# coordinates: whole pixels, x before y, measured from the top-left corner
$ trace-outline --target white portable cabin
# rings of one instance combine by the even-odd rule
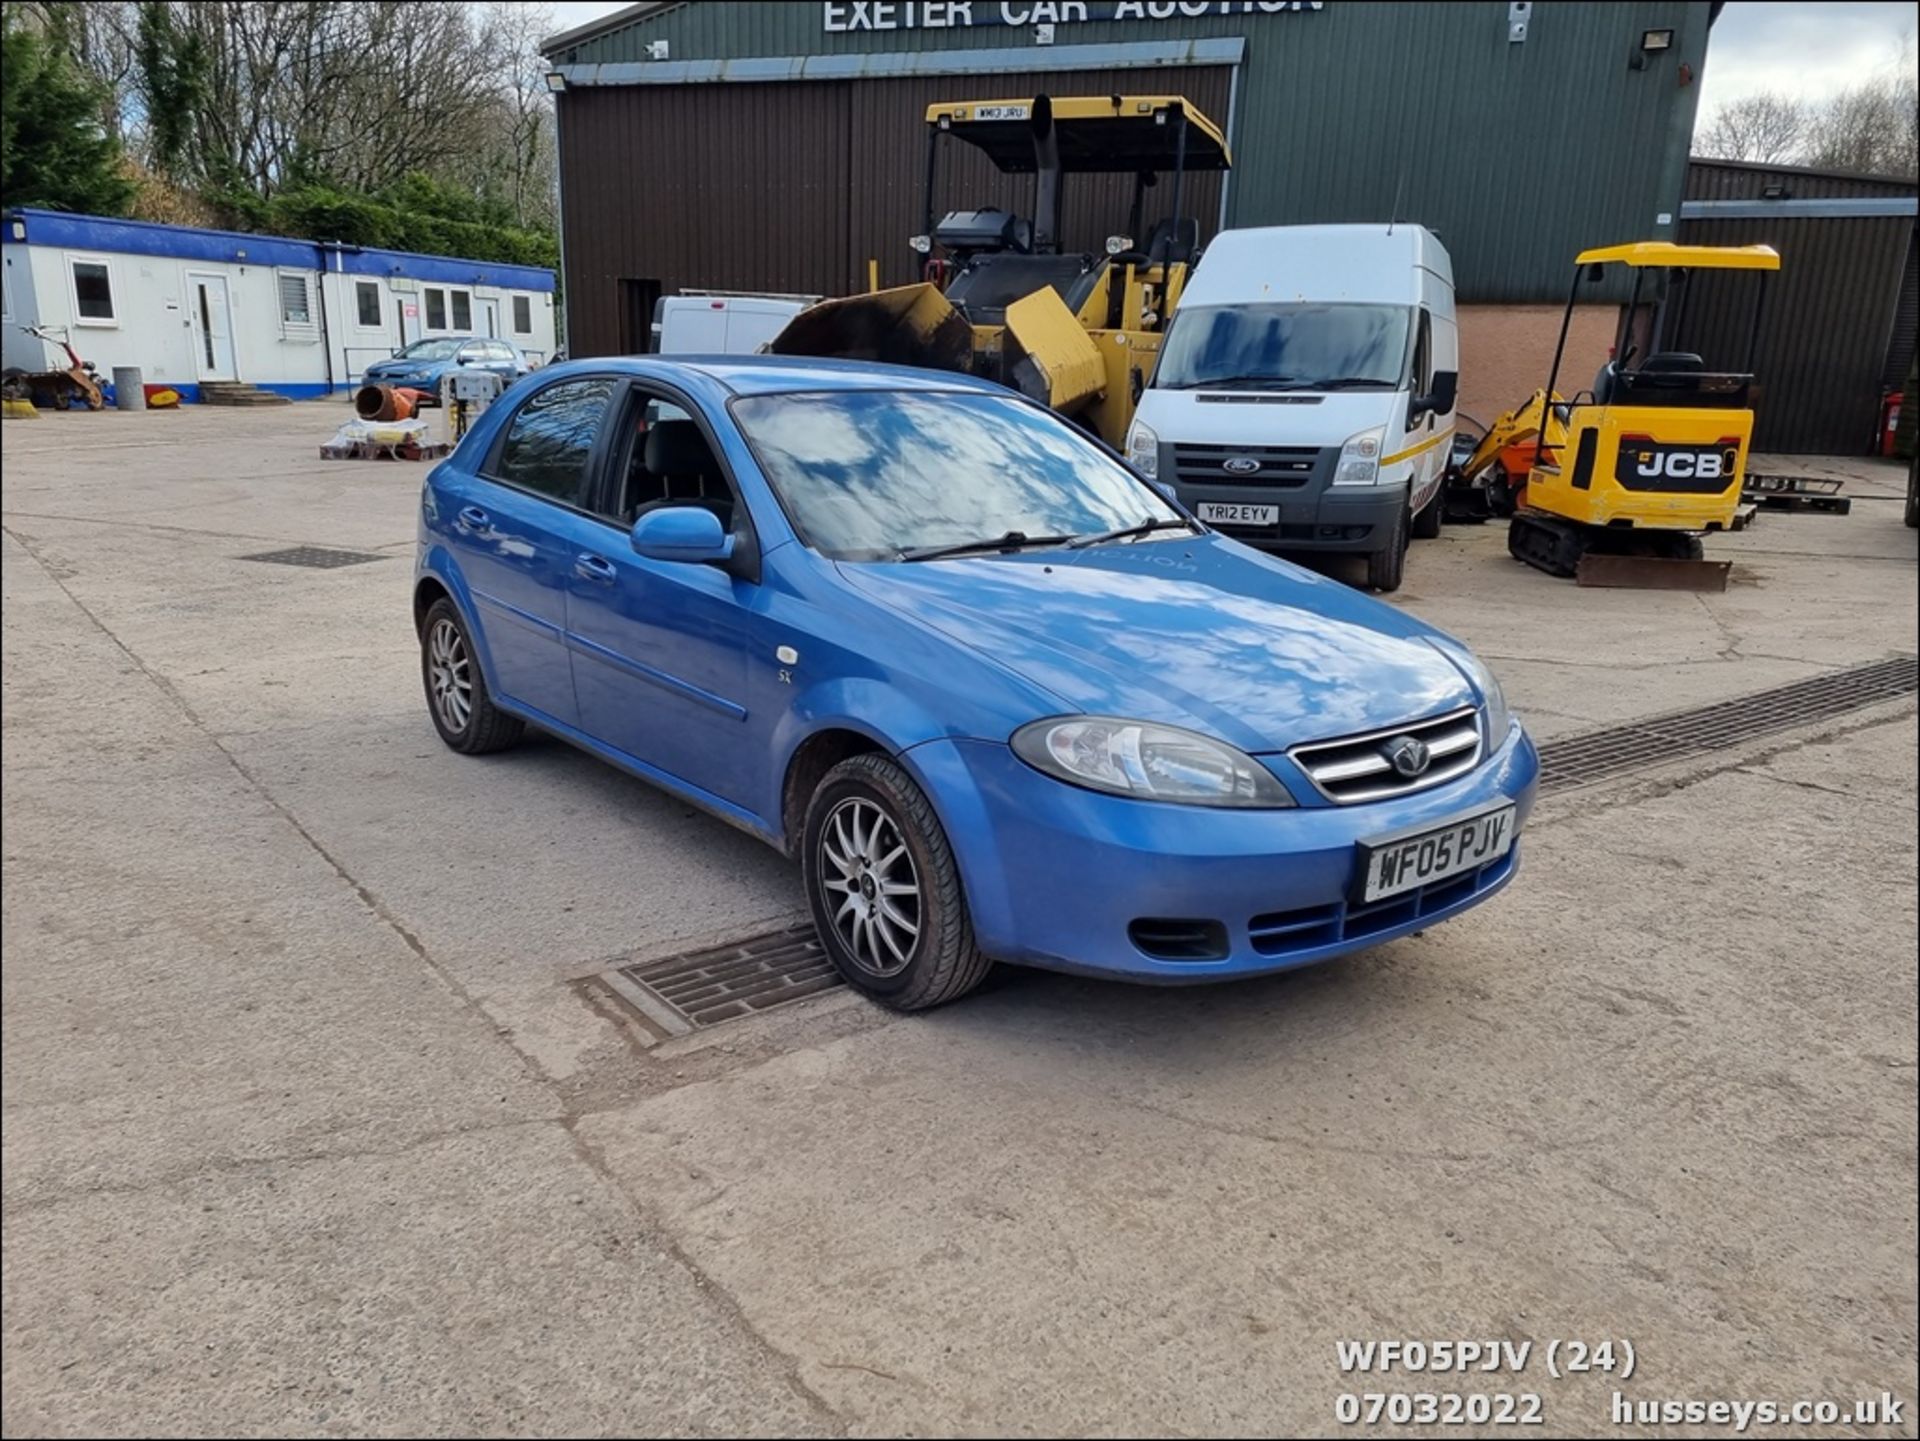
[[[60,348],[25,332],[34,325],[66,330],[75,350],[107,377],[115,366],[138,366],[146,383],[169,385],[193,403],[203,382],[240,381],[299,399],[349,391],[367,365],[414,341],[437,335],[472,334],[503,339],[540,364],[555,351],[554,272],[544,268],[20,208],[0,216],[0,272],[4,366],[36,371],[65,366]]]

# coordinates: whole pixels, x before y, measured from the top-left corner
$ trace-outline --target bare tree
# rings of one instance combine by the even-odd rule
[[[1741,97],[1721,106],[1709,124],[1696,135],[1693,148],[1696,154],[1713,158],[1769,164],[1791,163],[1799,153],[1808,129],[1808,109],[1803,103],[1772,91],[1763,91]]]
[[[1825,168],[1907,178],[1920,174],[1920,153],[1916,147],[1916,108],[1920,103],[1914,74],[1909,70],[1904,76],[1865,83],[1840,93],[1815,113],[1810,124],[1805,151],[1806,163]]]

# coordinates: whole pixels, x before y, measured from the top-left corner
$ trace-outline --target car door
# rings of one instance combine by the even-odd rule
[[[491,340],[482,344],[483,357],[482,364],[488,369],[500,375],[504,381],[509,383],[519,375],[519,366],[513,350],[503,342]]]
[[[708,423],[693,402],[677,392],[635,384],[619,408],[607,446],[597,521],[577,531],[581,542],[568,578],[568,622],[582,729],[628,756],[731,804],[749,808],[761,796],[767,762],[764,745],[756,743],[747,705],[748,646],[755,623],[757,541]],[[724,507],[740,561],[730,569],[711,564],[662,562],[635,554],[629,535],[635,512],[646,505],[690,501]],[[648,471],[649,436],[665,428],[683,443],[673,464],[686,468],[664,475]]]
[[[442,518],[474,604],[492,687],[508,702],[570,727],[579,723],[566,630],[568,588],[576,563],[575,535],[605,430],[616,381],[605,377],[574,377],[538,388],[519,403],[475,473],[467,477],[447,465]]]

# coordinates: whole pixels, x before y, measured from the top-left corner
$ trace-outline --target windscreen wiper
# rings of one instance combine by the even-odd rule
[[[1064,544],[1075,539],[1073,535],[1052,535],[1030,536],[1020,531],[1010,531],[997,538],[974,540],[945,545],[902,551],[896,559],[906,563],[976,553],[1013,551],[1028,548]]]
[[[1302,383],[1299,377],[1249,374],[1229,376],[1186,382],[1166,388],[1185,390],[1212,389],[1229,389],[1253,386],[1263,386],[1278,389],[1296,388]]]
[[[1107,542],[1133,538],[1164,530],[1178,528],[1198,533],[1200,529],[1184,517],[1165,517],[1151,520],[1099,533],[1079,536],[1067,542],[1066,549],[1079,549]]]
[[[1379,377],[1353,376],[1327,379],[1315,382],[1301,388],[1330,391],[1363,386],[1370,387],[1391,388],[1394,382]]]

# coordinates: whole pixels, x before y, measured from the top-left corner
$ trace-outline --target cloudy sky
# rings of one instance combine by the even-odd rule
[[[1772,89],[1816,101],[1859,81],[1892,72],[1902,64],[1902,43],[1915,34],[1916,6],[1909,0],[1866,0],[1731,0],[1715,25],[1703,81],[1702,121],[1719,105],[1755,90]],[[625,7],[619,0],[573,0],[551,5],[559,29],[570,28]],[[1913,51],[1908,50],[1904,63],[1913,65]]]

